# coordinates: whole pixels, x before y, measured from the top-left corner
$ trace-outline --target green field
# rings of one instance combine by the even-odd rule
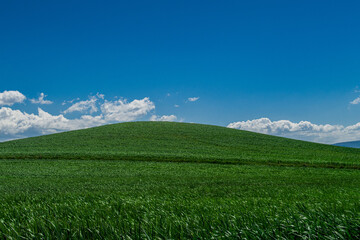
[[[330,167],[351,168],[360,169],[360,149],[355,149],[312,143],[221,127],[205,125],[184,123],[156,122],[133,122],[110,125],[94,128],[8,142],[0,144],[0,159],[57,159],[126,160],[161,161],[199,162],[220,163],[257,164],[295,166]]]
[[[179,123],[138,122],[120,124],[8,142],[0,144],[0,238],[9,239],[211,239],[359,239],[360,223],[360,150],[305,142],[213,126]]]

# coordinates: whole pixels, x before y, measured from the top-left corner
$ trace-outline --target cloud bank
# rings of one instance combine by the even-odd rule
[[[11,106],[16,103],[22,103],[26,98],[23,94],[18,91],[5,91],[1,93],[0,94],[0,105],[7,106]]]
[[[324,143],[335,143],[339,142],[348,141],[360,140],[360,123],[346,127],[342,125],[332,125],[328,124],[322,125],[314,124],[308,121],[301,121],[296,123],[286,120],[272,121],[267,118],[261,118],[252,120],[235,122],[229,124],[227,127],[236,129],[245,130],[261,133],[285,137],[309,141]]]
[[[18,91],[5,91],[0,93],[0,141],[54,133],[65,131],[80,129],[114,123],[130,121],[141,119],[150,113],[155,109],[155,104],[147,97],[131,101],[121,98],[115,98],[116,100],[109,100],[105,99],[105,95],[99,93],[81,101],[79,98],[69,101],[62,102],[62,106],[71,105],[61,112],[61,114],[55,115],[38,108],[37,113],[28,113],[22,110],[13,109],[12,106],[17,103],[23,103],[28,98]],[[226,127],[244,130],[285,137],[309,141],[325,143],[331,143],[360,140],[360,122],[350,126],[323,124],[315,124],[308,121],[292,122],[288,120],[271,121],[268,117],[231,123]],[[148,119],[151,121],[184,121],[173,115],[153,115]],[[52,104],[53,102],[45,99],[46,95],[42,92],[38,99],[30,99],[29,101],[34,104]],[[351,102],[351,104],[360,104],[360,97]],[[193,102],[197,101],[199,97],[188,98],[188,101]],[[66,115],[72,113],[78,113],[76,115]]]
[[[82,112],[89,112],[77,118],[70,119],[61,114],[57,115],[53,115],[39,108],[37,114],[31,113],[31,114],[8,107],[0,107],[0,141],[54,133],[65,131],[87,128],[106,124],[136,120],[146,115],[154,109],[155,109],[155,105],[149,98],[137,99],[130,102],[126,100],[109,101],[105,100],[100,104],[99,99],[103,99],[103,95],[97,95],[96,97],[92,97],[88,100],[75,103],[63,112],[66,113],[77,111]],[[90,114],[98,111],[98,115],[92,115]]]

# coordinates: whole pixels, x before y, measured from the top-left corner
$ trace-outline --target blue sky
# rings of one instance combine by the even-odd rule
[[[104,121],[89,124],[81,123],[78,127],[88,127],[93,125],[132,120],[160,120],[163,115],[174,117],[161,119],[193,122],[227,126],[234,122],[233,127],[306,140],[329,143],[339,141],[360,139],[356,124],[360,121],[360,104],[350,104],[359,96],[360,76],[360,17],[358,13],[360,2],[354,1],[124,1],[1,1],[0,6],[0,87],[0,92],[17,91],[27,98],[12,104],[0,103],[3,114],[0,109],[0,140],[4,140],[73,129],[74,127],[45,127],[54,123],[40,124],[24,113],[39,117],[38,108],[52,116],[62,116],[67,120],[76,120],[85,115],[94,117],[102,115]],[[105,113],[102,107],[105,102],[123,106],[133,118],[126,117],[117,107],[112,114],[112,121],[105,121]],[[95,99],[97,111],[90,112],[91,108],[70,112],[66,110],[77,102]],[[146,105],[144,110],[134,115],[128,105],[136,100]],[[32,103],[31,99],[38,98],[43,92],[53,104]],[[16,110],[21,112],[20,120],[13,116]],[[105,94],[104,99],[96,97],[96,93]],[[5,130],[11,125],[15,130],[11,132]],[[29,127],[24,130],[19,130],[23,124]],[[199,97],[198,101],[188,101],[194,97]],[[78,99],[69,104],[63,102]],[[324,128],[327,124],[334,128]]]

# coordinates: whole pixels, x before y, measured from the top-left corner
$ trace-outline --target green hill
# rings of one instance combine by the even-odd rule
[[[214,126],[196,124],[161,122],[131,122],[0,143],[0,239],[222,239],[359,239],[360,213],[360,149],[347,148],[300,141]]]
[[[84,159],[125,160],[177,161],[258,164],[303,166],[360,168],[360,150],[307,142],[272,136],[222,127],[206,125],[185,123],[157,122],[129,122],[55,134],[0,143],[0,159]]]

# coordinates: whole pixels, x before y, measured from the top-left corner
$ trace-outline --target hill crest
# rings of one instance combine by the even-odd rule
[[[216,126],[187,123],[163,122],[127,122],[67,132],[0,143],[0,159],[89,159],[167,161],[228,163],[245,164],[258,164],[296,166],[315,166],[360,168],[360,150],[307,142],[262,134]]]

